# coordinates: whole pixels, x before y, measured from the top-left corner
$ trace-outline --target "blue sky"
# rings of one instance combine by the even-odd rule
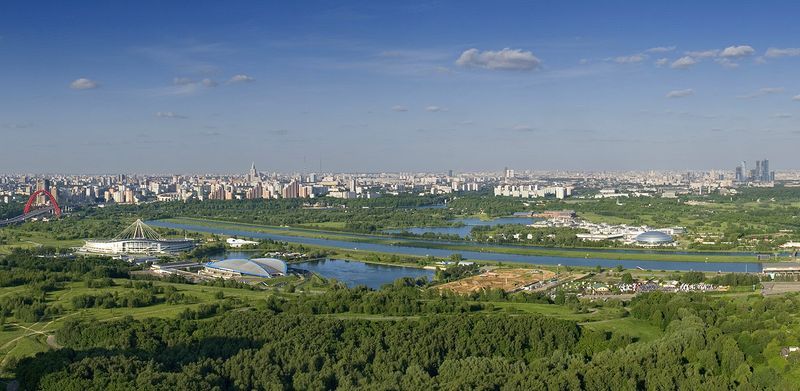
[[[731,168],[739,161],[769,158],[776,169],[799,168],[800,119],[800,5],[793,2],[654,2],[614,1],[593,2],[473,1],[381,2],[370,1],[232,2],[95,1],[75,2],[6,1],[0,4],[0,132],[4,145],[0,172],[240,172],[253,161],[264,171],[316,171],[321,161],[324,171],[498,170],[505,166],[521,169],[684,169]]]

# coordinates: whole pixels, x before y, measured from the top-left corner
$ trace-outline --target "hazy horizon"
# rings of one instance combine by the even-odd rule
[[[796,21],[800,4],[780,2],[707,4],[691,2],[645,3],[621,2],[536,2],[471,3],[440,1],[387,4],[364,1],[287,3],[241,2],[234,4],[200,1],[189,4],[156,2],[116,3],[17,2],[0,5],[0,133],[5,141],[0,170],[9,173],[241,173],[254,161],[261,172],[315,172],[343,172],[499,171],[506,166],[519,170],[563,171],[731,170],[743,160],[768,159],[776,172],[800,168],[797,150],[800,140],[800,26]]]

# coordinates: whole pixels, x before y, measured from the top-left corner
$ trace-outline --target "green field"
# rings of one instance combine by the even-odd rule
[[[245,306],[258,300],[262,300],[273,292],[259,290],[255,291],[242,289],[171,283],[156,281],[152,283],[158,286],[173,286],[180,292],[196,297],[198,302],[191,304],[171,304],[163,303],[139,308],[93,308],[74,310],[70,298],[84,294],[96,295],[105,292],[121,292],[128,289],[119,285],[126,281],[117,279],[117,286],[102,288],[87,288],[84,282],[68,282],[63,289],[48,293],[47,300],[50,305],[61,305],[65,310],[65,314],[45,322],[29,323],[21,323],[12,318],[7,319],[0,333],[0,354],[3,358],[28,356],[40,351],[48,350],[45,340],[47,335],[51,335],[67,319],[73,318],[106,321],[126,316],[130,316],[138,319],[152,317],[173,318],[186,309],[193,309],[203,304],[221,302],[228,298],[234,297],[243,300]],[[25,291],[26,286],[0,288],[0,297]],[[225,294],[223,299],[214,298],[217,291]]]
[[[582,326],[592,330],[616,333],[633,337],[642,342],[652,341],[662,336],[663,332],[657,327],[640,319],[628,318],[627,317],[591,322],[585,322],[581,323]]]
[[[48,234],[40,232],[30,231],[14,231],[19,233],[18,237],[13,241],[9,241],[5,244],[0,244],[0,254],[8,254],[15,248],[22,248],[26,249],[43,246],[62,248],[75,247],[83,245],[84,241],[82,240],[61,240],[50,237]],[[5,230],[10,231],[10,228],[0,228],[0,230]]]
[[[607,320],[618,317],[619,315],[608,309],[603,308],[593,311],[585,313],[577,313],[573,310],[563,305],[531,303],[501,302],[488,302],[494,306],[511,312],[530,313],[534,313],[553,317],[561,319],[579,322],[591,322]]]

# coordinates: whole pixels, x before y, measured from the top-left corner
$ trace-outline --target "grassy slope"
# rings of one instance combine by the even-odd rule
[[[0,254],[9,254],[13,248],[31,248],[41,246],[45,246],[61,248],[74,247],[83,245],[83,240],[60,240],[49,237],[46,233],[36,232],[18,231],[19,235],[19,239],[0,246]],[[0,228],[1,229],[14,229],[8,227]]]
[[[581,325],[591,330],[617,333],[634,337],[641,341],[645,342],[655,340],[664,334],[658,327],[641,320],[632,318],[617,318],[588,323],[581,323]]]
[[[103,292],[123,291],[127,289],[120,286],[105,288],[87,288],[83,282],[68,283],[65,289],[49,293],[48,300],[51,304],[61,304],[66,311],[64,315],[52,320],[34,323],[19,323],[13,318],[7,319],[7,323],[0,333],[0,356],[4,360],[10,356],[25,357],[47,349],[45,342],[45,336],[58,328],[69,318],[91,318],[104,321],[130,315],[135,318],[160,317],[167,318],[174,317],[187,308],[196,308],[202,303],[215,303],[223,300],[214,298],[216,292],[222,291],[225,297],[236,297],[249,302],[265,298],[269,293],[262,291],[254,291],[232,288],[223,288],[184,284],[176,284],[164,282],[153,282],[157,285],[171,285],[175,287],[181,292],[197,297],[199,303],[191,304],[168,304],[164,303],[146,307],[132,308],[118,308],[106,309],[100,308],[82,309],[77,311],[72,307],[71,298],[83,294],[99,294]],[[0,297],[25,290],[25,287],[0,288]],[[125,280],[116,280],[121,283]]]

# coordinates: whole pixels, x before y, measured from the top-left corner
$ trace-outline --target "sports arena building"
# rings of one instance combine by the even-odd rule
[[[658,231],[647,231],[636,236],[635,240],[637,245],[649,247],[672,245],[674,242],[672,236],[664,232]]]
[[[158,254],[171,254],[188,251],[192,250],[195,246],[195,241],[187,238],[183,239],[164,239],[154,230],[138,219],[136,221],[111,240],[86,240],[84,246],[77,251],[92,254],[120,255],[137,254],[153,255]]]
[[[228,279],[248,276],[253,277],[269,278],[287,275],[288,268],[286,262],[273,258],[258,258],[254,259],[229,259],[210,262],[206,264],[202,273],[209,276]]]

